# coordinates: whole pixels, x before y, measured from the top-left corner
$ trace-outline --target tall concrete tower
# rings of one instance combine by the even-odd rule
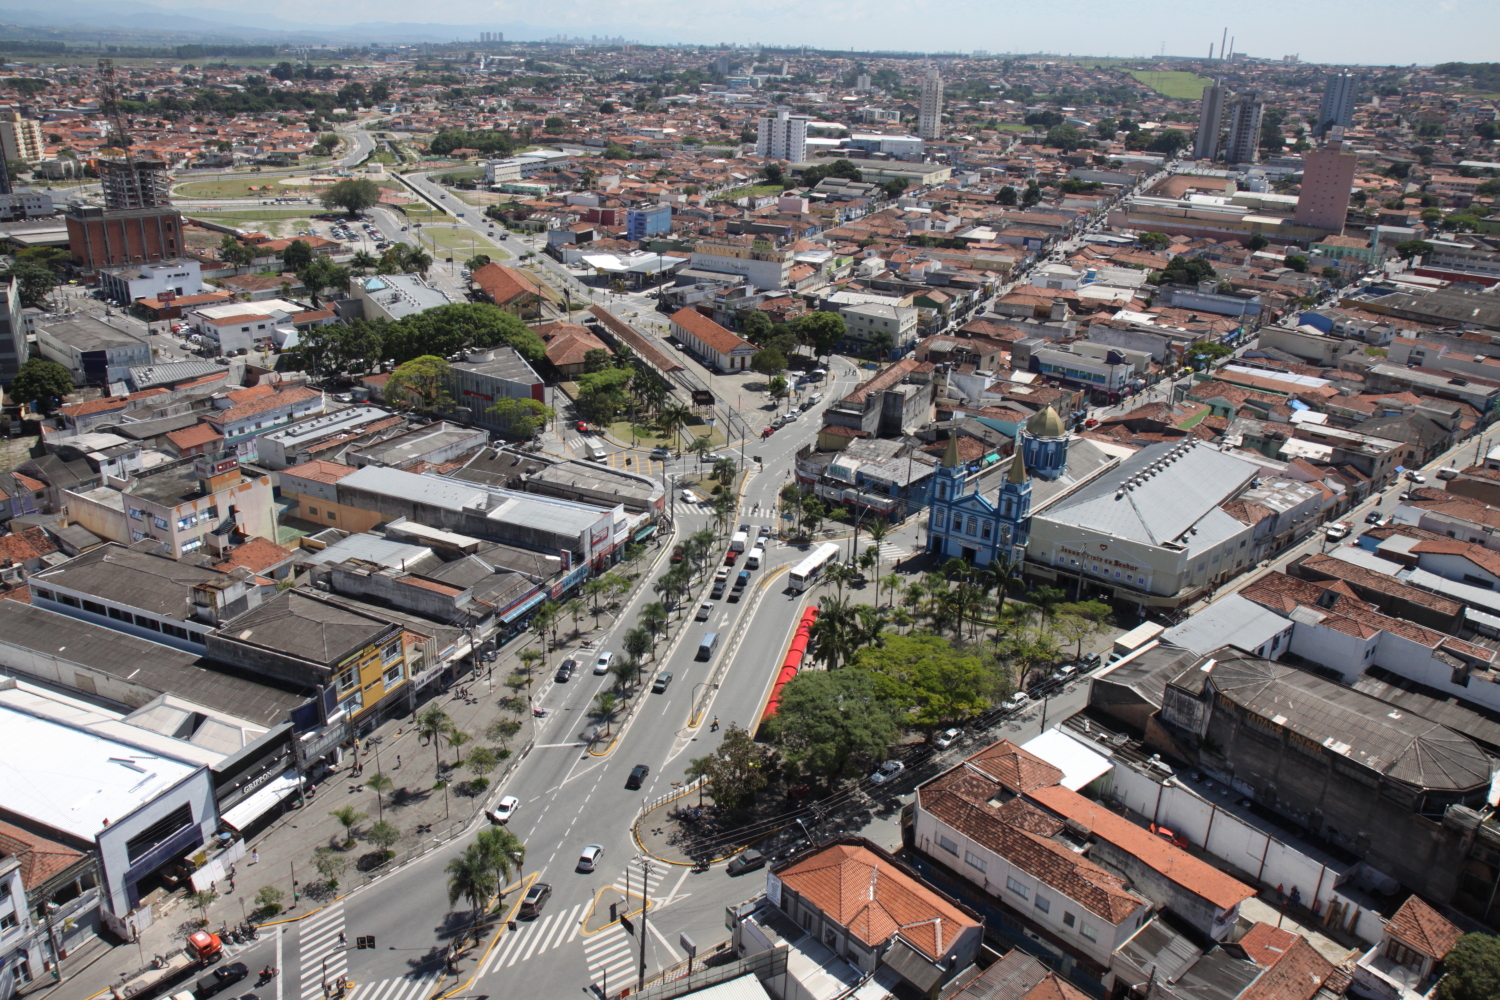
[[[1295,216],[1295,224],[1324,230],[1332,234],[1343,234],[1358,161],[1358,154],[1342,142],[1342,129],[1335,125],[1329,132],[1330,137],[1323,148],[1304,153],[1304,169]]]
[[[1216,82],[1203,88],[1200,112],[1200,119],[1193,149],[1194,160],[1213,160],[1217,155],[1224,108],[1225,88]]]
[[[926,77],[922,80],[918,122],[918,136],[925,140],[937,140],[941,133],[941,119],[943,96],[943,83],[936,66],[928,68]]]
[[[1317,120],[1313,130],[1314,136],[1323,137],[1331,126],[1346,128],[1351,125],[1360,78],[1350,73],[1344,72],[1329,77],[1326,83]]]
[[[1230,123],[1225,146],[1225,159],[1232,164],[1251,164],[1256,163],[1264,106],[1257,91],[1249,91],[1236,97],[1230,107]]]

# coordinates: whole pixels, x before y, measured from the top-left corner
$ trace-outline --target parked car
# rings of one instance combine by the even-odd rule
[[[522,919],[534,919],[540,915],[542,909],[552,893],[552,887],[548,884],[539,882],[532,885],[522,902],[518,915]]]
[[[1013,707],[1021,707],[1028,703],[1031,699],[1030,695],[1023,691],[1018,691],[1013,694],[1009,700],[1009,704]]]
[[[577,866],[577,870],[583,872],[594,872],[598,862],[604,851],[603,845],[592,844],[585,847],[581,853]]]
[[[665,693],[673,678],[672,672],[667,671],[658,675],[655,680],[652,687],[653,693]]]
[[[605,651],[600,653],[595,663],[593,671],[595,675],[602,675],[608,673],[614,658],[614,653],[610,651]]]
[[[1364,523],[1369,524],[1379,524],[1383,519],[1383,515],[1377,510],[1368,513],[1364,519]]]
[[[904,764],[896,760],[889,760],[882,764],[871,776],[871,782],[878,784],[886,783],[904,771]]]
[[[626,788],[634,790],[641,788],[645,778],[649,775],[650,769],[648,765],[644,764],[637,764],[632,769],[626,781]]]
[[[933,745],[939,749],[945,749],[953,745],[962,735],[962,730],[958,728],[950,728],[936,735],[933,739]]]
[[[1405,473],[1406,479],[1413,483],[1422,484],[1426,482],[1425,476],[1414,470],[1410,470]]]
[[[766,862],[765,857],[759,852],[753,849],[747,849],[730,861],[726,869],[726,874],[732,877],[751,871],[763,868]]]

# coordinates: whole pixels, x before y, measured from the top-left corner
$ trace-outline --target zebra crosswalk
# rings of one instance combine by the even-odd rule
[[[321,1000],[326,995],[325,984],[331,985],[347,973],[346,945],[343,940],[345,929],[344,901],[338,901],[298,923],[299,984],[301,1000]]]
[[[590,978],[593,982],[607,984],[609,980],[624,976],[637,967],[639,952],[638,938],[625,930],[622,923],[614,923],[586,939],[583,945]],[[622,893],[629,891],[632,901],[641,895],[651,898],[668,867],[660,863],[644,865],[641,858],[634,858],[627,864],[627,870],[611,884]],[[640,924],[636,923],[636,933],[640,933]],[[631,910],[638,908],[632,904]]]
[[[479,978],[499,970],[507,968],[573,941],[580,932],[586,904],[581,903],[574,906],[571,911],[561,910],[532,921],[518,923],[516,931],[507,933],[497,946],[492,950],[477,974]]]
[[[354,986],[350,995],[351,1000],[426,1000],[431,990],[441,977],[443,971],[439,968],[426,972],[417,972],[404,976],[371,983],[359,983]]]

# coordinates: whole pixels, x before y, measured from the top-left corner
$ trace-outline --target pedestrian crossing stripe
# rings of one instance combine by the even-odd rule
[[[530,922],[519,922],[516,931],[507,933],[491,950],[488,957],[481,966],[476,978],[480,978],[491,973],[514,965],[573,941],[577,937],[585,904],[579,903],[566,913],[560,911]]]
[[[324,994],[324,983],[331,984],[348,972],[346,948],[339,939],[345,930],[344,902],[340,901],[298,922],[298,957],[302,1000],[319,1000]]]
[[[355,984],[349,994],[349,1000],[425,1000],[426,994],[441,976],[441,969],[436,969],[426,973],[414,973],[409,975],[366,984]]]

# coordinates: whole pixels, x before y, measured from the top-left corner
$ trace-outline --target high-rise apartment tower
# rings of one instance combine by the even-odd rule
[[[918,135],[925,140],[937,140],[941,133],[941,119],[943,99],[943,82],[936,67],[929,67],[921,86],[918,122]]]

